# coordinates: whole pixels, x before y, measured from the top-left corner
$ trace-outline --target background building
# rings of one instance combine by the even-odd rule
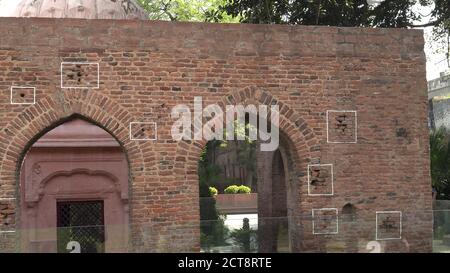
[[[442,126],[446,128],[450,129],[450,74],[446,73],[441,73],[441,77],[437,79],[428,82],[428,88],[429,110],[429,128],[436,129]]]

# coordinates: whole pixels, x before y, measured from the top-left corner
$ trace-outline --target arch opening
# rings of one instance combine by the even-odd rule
[[[284,133],[280,131],[280,147],[274,151],[263,151],[259,149],[260,141],[251,142],[244,140],[219,141],[215,140],[207,142],[199,162],[200,212],[201,242],[201,250],[207,252],[291,252],[294,237],[290,230],[292,225],[291,220],[296,209],[294,199],[297,191],[294,174],[293,147],[289,139]]]
[[[126,154],[119,142],[107,131],[77,114],[59,122],[51,129],[37,135],[29,145],[24,153],[19,175],[19,205],[20,247],[23,252],[69,252],[73,251],[90,252],[128,252],[129,234],[129,166]]]

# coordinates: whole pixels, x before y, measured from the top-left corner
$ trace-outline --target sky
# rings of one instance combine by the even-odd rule
[[[425,52],[427,59],[427,80],[435,79],[439,77],[440,72],[450,71],[450,69],[448,66],[446,57],[444,52],[436,53],[436,49],[440,47],[442,44],[434,42],[431,38],[432,36],[432,27],[427,27],[429,28],[424,29],[425,43]],[[15,5],[19,0],[0,0],[0,17],[9,14],[14,9]],[[417,5],[415,9],[421,13],[421,14],[426,15],[430,14],[432,8],[425,8]],[[422,18],[422,19],[419,23],[426,23],[431,20],[430,16]],[[378,0],[372,0],[372,2],[376,2]]]
[[[16,2],[20,1],[18,0],[0,0],[0,16],[4,16],[10,12],[14,7]]]
[[[444,50],[443,51],[441,47],[440,54],[435,51],[444,44],[437,42],[433,41],[432,36],[432,27],[427,27],[429,28],[424,28],[425,48],[424,48],[427,60],[426,67],[427,65],[427,80],[435,79],[439,77],[440,72],[445,72],[450,70]],[[423,24],[431,21],[431,16],[426,16],[424,15],[430,15],[432,7],[423,7],[419,5],[416,5],[416,10],[425,17],[417,23]]]

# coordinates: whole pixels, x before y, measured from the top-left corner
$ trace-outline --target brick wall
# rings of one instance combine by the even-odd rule
[[[174,105],[182,103],[192,106],[194,96],[202,96],[204,104],[217,103],[221,105],[236,103],[280,104],[280,129],[286,141],[291,160],[289,167],[293,198],[289,198],[293,216],[310,216],[293,218],[290,224],[296,251],[323,251],[328,244],[356,233],[362,252],[366,243],[375,239],[375,211],[403,211],[403,240],[382,241],[386,251],[430,251],[432,232],[427,120],[427,101],[422,32],[414,30],[220,24],[212,24],[98,20],[0,18],[0,198],[16,198],[20,196],[18,186],[18,168],[26,150],[38,137],[74,114],[81,115],[110,132],[123,146],[130,164],[131,203],[130,209],[133,249],[137,251],[197,251],[199,247],[199,213],[197,163],[204,141],[176,142],[172,140],[170,111]],[[336,235],[312,235],[311,209],[337,208],[339,212],[346,203],[354,204],[358,215],[357,232],[340,233]],[[308,164],[334,164],[334,196],[308,196],[307,174]],[[158,123],[158,141],[132,141],[129,137],[129,123],[146,121]],[[10,86],[35,86],[36,101],[34,105],[11,104]],[[70,67],[63,75],[63,84],[87,88],[61,89],[61,62],[99,62],[99,82],[96,82],[96,67]],[[357,125],[351,111],[343,120],[331,113],[331,134],[337,134],[340,125],[346,126],[343,135],[332,135],[327,139],[327,110],[349,110],[357,112]],[[32,102],[29,93],[15,90],[14,102]],[[351,134],[357,126],[357,143],[328,143],[339,139],[349,142],[356,136]],[[19,231],[20,222],[16,221],[7,230]],[[0,243],[6,252],[11,244]]]

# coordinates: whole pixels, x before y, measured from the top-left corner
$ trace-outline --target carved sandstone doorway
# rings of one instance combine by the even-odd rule
[[[62,124],[47,133],[34,143],[27,153],[23,162],[20,175],[21,181],[21,243],[22,251],[29,252],[70,252],[71,248],[66,245],[69,243],[79,245],[81,252],[127,252],[129,234],[128,227],[129,220],[128,195],[128,166],[125,154],[120,145],[110,134],[99,127],[81,119],[74,119]]]

